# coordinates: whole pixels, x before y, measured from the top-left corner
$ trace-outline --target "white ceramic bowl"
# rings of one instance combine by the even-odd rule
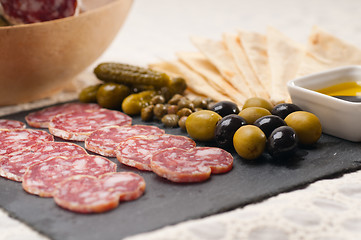
[[[94,62],[104,51],[109,45],[117,34],[127,15],[133,0],[83,0],[85,11],[77,16],[39,23],[0,27],[0,105],[8,105],[31,101],[37,99],[49,96],[65,87],[78,74],[84,70]]]
[[[288,82],[288,90],[291,96],[292,102],[305,110],[313,113],[320,119],[324,133],[351,141],[357,142],[361,142],[361,103],[346,101],[314,91],[344,82],[355,81],[361,81],[361,66],[346,66],[298,78]]]

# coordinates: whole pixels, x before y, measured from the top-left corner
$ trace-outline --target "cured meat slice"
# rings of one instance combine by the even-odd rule
[[[79,13],[79,5],[78,0],[0,0],[0,3],[3,8],[3,14],[7,21],[12,24],[19,24],[40,22],[63,18],[75,15]]]
[[[116,157],[115,151],[117,147],[120,143],[128,138],[141,135],[158,135],[163,134],[166,132],[159,128],[154,126],[140,125],[134,125],[130,126],[111,126],[102,128],[95,131],[85,140],[85,148],[90,151],[97,153],[104,156],[112,157]]]
[[[132,118],[125,114],[118,111],[111,110],[105,109],[98,109],[100,110],[78,112],[74,112],[62,114],[53,117],[49,125],[49,130],[52,135],[68,140],[80,141],[84,141],[92,132],[100,128],[107,126],[116,125],[120,126],[127,125],[131,125],[132,121]]]
[[[77,156],[68,158],[62,157],[56,157],[41,163],[31,165],[26,171],[23,177],[22,185],[24,190],[32,194],[38,195],[42,197],[51,197],[57,185],[69,177],[77,175],[82,175],[99,176],[103,174],[116,171],[116,164],[105,158],[100,156],[90,155],[79,155]]]
[[[67,104],[63,104],[50,107],[37,111],[28,114],[25,118],[25,119],[29,126],[37,128],[48,128],[51,119],[55,116],[59,114],[62,114],[70,112],[80,112],[88,110],[93,110],[100,109],[100,106],[96,104],[82,103],[65,103]]]
[[[196,182],[203,181],[209,178],[211,174],[224,173],[230,171],[233,165],[233,158],[231,154],[221,148],[211,147],[197,147],[188,150],[177,148],[164,149],[154,154],[151,160],[151,168],[156,174],[173,182]]]
[[[175,147],[185,149],[190,149],[195,147],[196,143],[191,139],[187,137],[167,134],[161,135],[139,136],[129,138],[121,143],[118,147],[116,151],[116,156],[119,162],[129,166],[134,167],[141,170],[146,170],[151,171],[150,162],[151,158],[154,153],[163,149]]]
[[[25,123],[15,120],[7,119],[6,119],[0,119],[0,129],[24,129],[26,127]]]
[[[10,153],[21,150],[27,147],[36,143],[51,141],[55,141],[54,140],[53,136],[46,132],[41,130],[21,129],[0,129],[0,155],[10,154]]]
[[[32,165],[38,163],[43,162],[57,156],[64,156],[64,157],[80,155],[86,155],[87,153],[85,149],[77,145],[72,143],[62,142],[45,142],[41,143],[35,144],[24,150],[18,152],[14,152],[4,156],[0,160],[0,176],[7,178],[11,180],[17,181],[21,182],[24,174],[27,168]]]
[[[111,173],[105,174],[96,179],[96,177],[80,175],[69,178],[57,186],[57,188],[54,194],[54,199],[57,204],[62,207],[69,210],[82,213],[96,213],[108,211],[117,207],[120,201],[127,201],[136,199],[142,195],[145,189],[146,184],[143,178],[135,173],[127,172],[118,172],[116,173]]]

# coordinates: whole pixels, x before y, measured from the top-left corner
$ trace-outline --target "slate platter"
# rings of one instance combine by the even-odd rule
[[[167,225],[175,224],[186,220],[199,218],[223,212],[254,203],[278,194],[307,186],[308,184],[320,179],[340,176],[344,173],[361,169],[361,145],[326,135],[323,135],[315,147],[308,149],[299,149],[294,157],[286,163],[273,162],[267,154],[253,164],[243,161],[234,151],[230,151],[234,157],[234,168],[228,174],[214,175],[207,182],[191,184],[176,184],[163,179],[150,172],[143,172],[122,165],[114,158],[109,158],[118,164],[118,171],[133,171],[144,177],[147,185],[145,194],[135,201],[120,203],[119,207],[109,212],[101,214],[78,214],[59,208],[51,198],[42,198],[28,194],[23,191],[20,183],[0,178],[0,206],[9,212],[11,216],[21,221],[52,239],[60,240],[75,239],[84,239],[88,240],[97,239],[121,239],[128,236],[157,229]],[[23,121],[28,111],[1,117]],[[179,129],[165,129],[168,134],[187,135]],[[145,124],[139,117],[133,119],[133,124]],[[161,127],[160,123],[147,123]],[[197,143],[197,146],[205,146],[205,143]],[[206,145],[214,145],[213,142]]]

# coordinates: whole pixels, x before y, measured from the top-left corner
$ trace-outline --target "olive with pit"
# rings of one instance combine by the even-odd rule
[[[272,114],[280,117],[283,119],[284,119],[291,113],[297,111],[302,111],[302,109],[298,106],[294,104],[290,103],[283,103],[276,105],[271,111]]]
[[[242,117],[246,120],[247,124],[252,124],[258,119],[262,117],[267,115],[271,115],[270,111],[267,110],[267,109],[259,107],[249,107],[247,108],[242,110],[238,115]]]
[[[187,117],[186,124],[186,129],[191,138],[201,141],[209,141],[214,139],[215,130],[217,122],[222,118],[220,115],[213,111],[207,110],[202,110],[193,113]]]
[[[236,114],[231,114],[223,118],[217,123],[215,131],[215,141],[219,147],[226,148],[231,148],[233,145],[233,137],[235,132],[241,127],[247,124],[245,120],[243,118]]]
[[[221,116],[224,117],[231,114],[238,114],[240,111],[237,105],[237,104],[234,103],[230,101],[220,101],[216,103],[215,103],[210,110],[211,110],[217,113]]]
[[[80,102],[89,103],[96,103],[97,101],[97,97],[96,99],[97,92],[101,85],[102,84],[95,84],[97,85],[92,85],[84,88],[79,94],[78,98]]]
[[[299,139],[299,143],[303,145],[311,145],[317,142],[320,137],[321,137],[322,133],[322,127],[320,121],[317,117],[317,116],[309,112],[303,111],[297,111],[290,114],[285,118],[285,122],[286,122],[288,126],[292,127],[295,131],[296,132]]]
[[[297,134],[296,133],[291,127],[287,126],[283,126],[276,128],[271,134],[268,139],[267,144],[267,150],[268,152],[273,158],[278,159],[283,159],[290,156],[294,153],[297,148],[298,142]]]
[[[268,116],[264,116],[258,119],[254,122],[254,125],[260,128],[265,134],[267,138],[269,137],[273,130],[279,127],[287,125],[286,124],[286,123],[283,119],[278,116],[272,115],[266,115]]]
[[[261,107],[266,109],[270,111],[274,108],[273,107],[272,103],[267,100],[263,98],[257,97],[251,97],[253,98],[248,98],[245,102],[242,108],[243,109],[250,107]]]
[[[165,127],[173,128],[178,126],[179,116],[176,114],[167,114],[162,117],[161,121]]]
[[[105,108],[116,109],[120,108],[124,99],[130,94],[130,88],[125,85],[121,84],[113,83],[106,83],[102,85],[101,85],[98,90],[96,96],[97,101],[99,105]]]
[[[247,160],[252,160],[257,158],[261,156],[264,151],[266,144],[266,137],[261,129],[253,125],[246,125],[239,128],[235,133],[233,137],[233,144],[235,149],[239,156]]]

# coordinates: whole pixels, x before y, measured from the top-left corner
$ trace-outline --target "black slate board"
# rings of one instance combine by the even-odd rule
[[[143,176],[147,184],[146,193],[136,201],[122,203],[115,210],[101,214],[77,214],[62,209],[55,204],[51,198],[42,198],[28,194],[23,191],[20,183],[0,178],[0,206],[8,211],[11,215],[52,239],[66,240],[71,239],[84,239],[88,240],[97,239],[121,239],[128,236],[156,229],[168,225],[191,219],[199,218],[226,211],[252,203],[257,202],[280,193],[303,187],[319,179],[339,176],[343,173],[361,169],[361,145],[329,136],[323,135],[317,145],[311,149],[300,149],[288,164],[275,163],[265,155],[258,161],[251,164],[244,161],[233,152],[234,160],[234,167],[232,171],[226,174],[218,175],[212,175],[211,179],[203,183],[187,184],[175,184],[162,179],[151,172],[142,172],[119,164],[115,158],[109,159],[117,163],[120,171],[133,171]],[[23,121],[27,111],[3,117]],[[166,129],[166,133],[184,135],[187,135],[179,129]],[[138,118],[133,118],[133,124],[146,124]],[[159,123],[149,123],[160,127]],[[197,143],[199,147],[204,143]]]

